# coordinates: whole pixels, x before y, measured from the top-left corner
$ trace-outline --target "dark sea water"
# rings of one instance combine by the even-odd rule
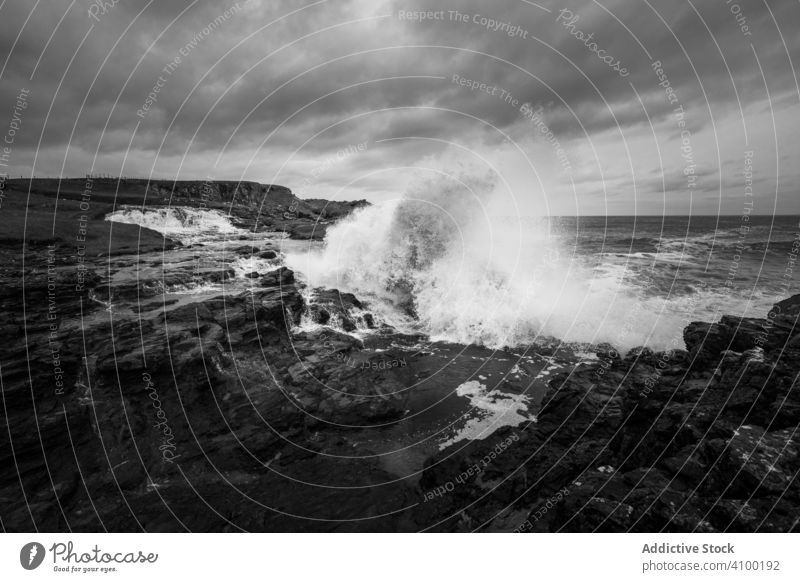
[[[533,343],[543,336],[570,342],[611,343],[625,350],[642,344],[658,349],[683,347],[682,331],[691,321],[716,321],[724,314],[763,318],[774,303],[798,291],[795,265],[800,246],[800,216],[549,217],[543,218],[492,217],[485,219],[450,220],[460,209],[450,206],[448,220],[442,220],[426,206],[415,208],[410,204],[392,209],[377,207],[363,210],[328,233],[324,251],[306,261],[293,259],[290,263],[314,285],[346,289],[374,304],[392,300],[384,291],[399,279],[407,281],[418,316],[416,329],[444,341],[501,346]],[[398,220],[404,213],[412,218]]]
[[[565,217],[552,219],[551,227],[574,253],[589,258],[599,268],[614,266],[626,269],[626,279],[629,283],[646,287],[653,295],[668,296],[691,294],[702,290],[722,292],[741,299],[755,299],[798,292],[797,278],[794,269],[800,247],[800,216],[718,216],[613,217]]]
[[[275,233],[246,233],[232,226],[225,216],[206,211],[124,211],[109,219],[141,224],[191,245],[171,254],[170,262],[193,261],[200,255],[209,268],[232,265],[238,276],[226,285],[226,291],[239,291],[251,283],[246,274],[290,266],[306,289],[306,299],[313,302],[313,288],[338,289],[356,294],[376,321],[403,332],[427,334],[434,341],[502,347],[533,344],[544,337],[571,343],[611,343],[623,350],[644,344],[655,349],[683,348],[682,330],[692,321],[717,321],[723,314],[763,318],[775,302],[799,292],[796,262],[800,251],[800,216],[559,217],[527,219],[498,216],[485,223],[467,216],[457,229],[424,206],[418,211],[412,207],[376,205],[361,210],[329,229],[325,242],[291,241]],[[280,259],[266,261],[253,255],[230,258],[226,249],[243,237],[280,249]],[[218,284],[188,290],[189,294],[220,293]],[[121,265],[118,276],[123,277],[131,269]],[[359,333],[370,334],[365,324]],[[362,312],[352,316],[362,322]]]
[[[615,325],[629,325],[627,332],[613,332],[614,323],[604,317],[599,337],[626,347],[636,344],[650,345],[656,348],[681,347],[681,330],[691,321],[715,321],[725,314],[763,318],[774,303],[800,291],[797,261],[800,250],[800,216],[745,216],[591,217],[562,217],[549,219],[548,226],[553,237],[560,241],[562,251],[571,253],[574,260],[590,266],[598,281],[613,280],[617,286],[612,302],[628,304],[627,308],[609,310],[612,319],[621,320]],[[592,305],[592,309],[603,309],[602,300]]]

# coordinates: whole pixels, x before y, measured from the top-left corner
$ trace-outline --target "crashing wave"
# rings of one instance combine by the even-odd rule
[[[493,347],[533,344],[542,336],[555,337],[567,342],[610,343],[622,350],[645,344],[657,349],[683,348],[682,330],[690,321],[701,319],[719,303],[719,294],[700,292],[693,296],[655,297],[647,291],[647,281],[629,274],[623,265],[597,264],[579,254],[545,221],[508,218],[514,209],[514,199],[499,192],[491,176],[465,174],[420,183],[408,190],[401,200],[363,208],[328,230],[323,249],[287,255],[287,265],[304,274],[311,286],[338,289],[368,301],[373,309],[380,303],[413,317],[432,340],[482,344]]]

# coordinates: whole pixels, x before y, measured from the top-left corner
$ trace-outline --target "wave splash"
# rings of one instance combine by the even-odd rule
[[[371,308],[388,305],[413,317],[417,331],[424,331],[433,340],[498,347],[532,344],[541,336],[555,337],[567,342],[608,343],[626,349],[640,345],[682,347],[682,329],[693,306],[684,304],[665,313],[663,299],[649,297],[618,270],[592,266],[583,256],[579,258],[547,220],[517,219],[514,197],[499,191],[493,175],[461,175],[418,182],[400,200],[363,208],[328,230],[323,249],[288,255],[287,265],[304,274],[310,286],[341,289],[369,302]]]

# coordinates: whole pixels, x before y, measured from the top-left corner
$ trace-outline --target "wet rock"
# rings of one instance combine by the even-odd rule
[[[294,272],[286,267],[281,267],[266,274],[260,280],[261,287],[272,287],[291,284],[295,282]]]
[[[351,293],[343,293],[335,289],[314,289],[314,295],[315,301],[319,304],[329,305],[337,307],[341,311],[348,311],[354,308],[362,309],[364,305]]]
[[[326,325],[330,322],[331,316],[329,311],[322,306],[317,304],[309,306],[309,313],[312,321],[321,325]]]
[[[713,362],[717,362],[721,353],[729,350],[741,352],[757,347],[763,343],[764,326],[768,323],[765,319],[723,316],[718,323],[694,322],[688,325],[684,331],[684,341],[691,357],[698,366]]]
[[[646,347],[635,347],[626,354],[625,359],[626,364],[635,362],[655,366],[658,360],[658,357],[654,351]]]
[[[800,467],[800,457],[797,440],[793,430],[785,429],[781,431],[767,432],[756,426],[743,425],[739,428],[727,442],[723,450],[719,467],[714,469],[722,472],[722,479],[727,483],[725,496],[743,499],[786,492]]]
[[[800,314],[800,294],[776,303],[771,309],[763,326],[762,335],[759,339],[770,349],[780,349],[790,344],[800,329],[798,325],[798,318]]]
[[[322,325],[336,325],[346,332],[352,332],[358,330],[357,319],[361,319],[369,326],[365,317],[363,304],[351,293],[342,293],[338,290],[318,288],[314,290],[311,304],[309,308],[309,313],[313,321]],[[374,328],[374,320],[370,314],[370,319]]]
[[[724,317],[716,324],[693,323],[686,329],[687,349],[660,353],[637,349],[620,362],[611,352],[599,350],[598,361],[552,377],[537,422],[503,456],[500,475],[525,474],[522,493],[500,487],[487,496],[474,479],[454,489],[451,494],[424,503],[417,518],[422,523],[438,523],[442,531],[470,530],[469,524],[489,523],[491,531],[789,531],[798,527],[791,510],[800,503],[800,488],[793,480],[800,467],[799,451],[794,434],[800,407],[794,384],[799,354],[767,342],[757,342],[763,320]],[[474,459],[491,450],[491,439],[446,451],[428,464],[420,484],[429,489],[446,485]],[[461,519],[449,518],[463,507],[468,507]],[[800,298],[784,309],[800,309]],[[480,507],[470,502],[481,498]]]
[[[339,351],[328,356],[315,354],[295,364],[288,369],[285,380],[291,387],[287,391],[309,417],[308,422],[320,421],[334,424],[363,427],[398,418],[405,413],[406,386],[386,370],[374,370],[369,365],[369,359],[347,358]]]

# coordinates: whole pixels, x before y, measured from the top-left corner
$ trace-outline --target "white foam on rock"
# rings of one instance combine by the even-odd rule
[[[506,426],[514,427],[529,421],[536,422],[536,416],[529,413],[528,407],[531,402],[527,396],[520,394],[511,394],[496,390],[487,391],[486,386],[477,381],[467,381],[456,388],[456,395],[469,398],[473,410],[469,414],[470,416],[464,426],[457,430],[456,434],[438,446],[440,450],[463,440],[482,440],[486,438],[499,428]]]
[[[219,210],[209,209],[200,209],[189,207],[177,207],[143,208],[132,206],[124,206],[104,217],[106,221],[136,225],[156,231],[171,239],[177,240],[185,244],[190,244],[218,238],[222,235],[239,235],[248,232],[234,226],[227,215]]]
[[[274,259],[264,259],[253,255],[240,257],[231,263],[231,267],[234,271],[236,276],[240,278],[245,278],[250,274],[254,272],[262,276],[280,268],[279,262]]]

